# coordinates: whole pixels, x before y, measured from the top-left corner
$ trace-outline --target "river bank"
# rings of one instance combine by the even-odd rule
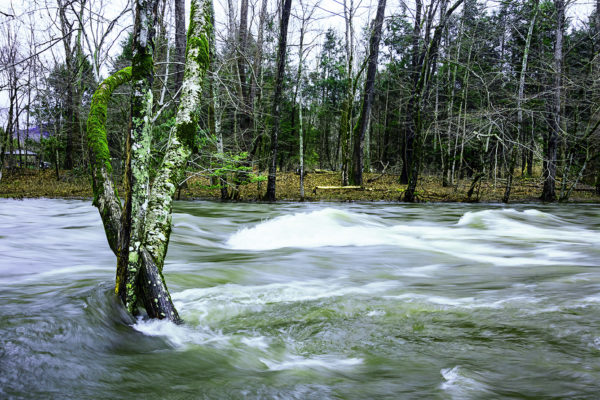
[[[340,188],[340,176],[338,172],[320,171],[307,173],[305,180],[305,201],[399,201],[407,185],[398,184],[398,176],[391,174],[365,173],[365,185],[361,188]],[[54,171],[27,170],[7,173],[0,183],[0,198],[92,198],[90,179],[84,174],[78,174],[68,171],[62,171],[58,181]],[[473,186],[472,178],[463,179],[453,186],[443,188],[441,178],[428,176],[421,179],[417,189],[419,202],[501,202],[504,194],[505,179],[484,179]],[[220,198],[220,188],[211,187],[209,178],[198,176],[191,176],[178,195],[180,200],[216,200]],[[531,178],[517,177],[514,181],[510,201],[516,203],[539,201],[543,181],[538,177]],[[293,201],[300,201],[299,186],[299,175],[292,173],[279,173],[277,179],[277,196],[278,200]],[[239,201],[258,201],[266,191],[266,181],[239,186]],[[592,187],[580,185],[572,191],[569,202],[580,203],[600,203],[600,196],[596,195]],[[473,187],[471,197],[467,193]],[[556,192],[560,195],[560,185]]]

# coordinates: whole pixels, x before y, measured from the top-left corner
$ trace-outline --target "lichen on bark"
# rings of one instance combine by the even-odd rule
[[[211,19],[211,6],[210,1],[194,1],[192,3],[188,36],[184,77],[181,99],[176,117],[176,122],[170,136],[168,146],[160,169],[154,182],[150,196],[149,209],[146,221],[146,242],[150,253],[159,269],[162,270],[167,250],[171,226],[171,214],[173,197],[177,188],[180,178],[194,147],[197,128],[197,110],[202,89],[202,82],[209,67],[209,43],[212,28]]]
[[[119,283],[117,291],[129,311],[135,313],[138,291],[137,283],[141,266],[140,254],[145,227],[144,223],[148,202],[150,183],[150,176],[148,168],[150,157],[152,119],[154,67],[153,62],[155,26],[158,20],[158,0],[136,0],[136,18],[134,30],[132,68],[131,126],[126,145],[127,159],[124,185],[126,194],[122,223],[120,253],[118,258],[117,279]]]
[[[150,49],[145,55],[140,53],[134,60],[133,67],[120,71],[101,85],[94,97],[88,128],[89,143],[92,156],[92,181],[95,197],[94,204],[98,207],[105,226],[110,246],[117,256],[116,292],[130,312],[134,313],[138,305],[143,305],[151,318],[168,319],[174,322],[181,322],[170,296],[162,272],[171,232],[171,217],[173,198],[188,160],[194,149],[197,129],[197,111],[204,77],[209,65],[209,43],[212,29],[211,18],[211,2],[192,0],[192,8],[182,92],[175,124],[172,130],[162,162],[151,185],[149,181],[148,163],[151,143],[152,99],[150,70],[152,31],[137,33],[137,43],[143,42],[141,35]],[[128,80],[133,81],[132,122],[127,147],[127,169],[125,178],[126,202],[122,208],[110,175],[111,169],[105,127],[106,103],[115,87]],[[156,0],[137,0],[138,13],[141,5],[155,4]],[[150,19],[148,14],[142,20],[147,29]],[[136,26],[141,25],[139,18],[136,14]]]

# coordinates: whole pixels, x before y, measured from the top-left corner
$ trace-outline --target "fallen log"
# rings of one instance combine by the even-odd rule
[[[313,194],[317,194],[317,190],[365,190],[365,188],[361,186],[316,186],[313,190]]]

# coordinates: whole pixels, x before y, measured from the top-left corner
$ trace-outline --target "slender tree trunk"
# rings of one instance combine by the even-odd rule
[[[522,59],[517,100],[517,132],[515,140],[516,141],[524,137],[523,116],[523,111],[522,106],[524,94],[525,80],[527,69],[528,57],[534,29],[538,13],[538,6],[539,0],[535,0],[533,4],[534,8],[534,14],[529,27]],[[517,153],[516,144],[511,144],[509,169],[507,179],[507,184],[505,188],[505,192],[503,198],[503,203],[508,203],[510,196],[513,179],[514,169],[516,166]]]
[[[175,54],[176,52],[175,61],[175,84],[174,91],[177,93],[176,98],[178,100],[180,96],[180,91],[184,76],[184,69],[186,45],[185,20],[185,0],[175,0]]]
[[[237,50],[238,54],[237,59],[237,64],[239,84],[239,108],[238,117],[240,118],[239,125],[244,148],[248,150],[251,140],[247,137],[252,127],[252,114],[250,100],[250,85],[248,85],[247,70],[248,44],[248,0],[241,0],[240,5],[240,21],[238,33],[238,37]]]
[[[303,109],[302,100],[302,74],[304,43],[304,38],[306,19],[302,18],[302,25],[300,31],[300,39],[298,55],[298,64],[296,80],[296,93],[294,103],[298,105],[299,111],[298,135],[299,139],[299,162],[300,182],[299,184],[300,200],[304,202],[304,159],[303,126],[302,113]]]
[[[65,109],[66,121],[66,137],[65,156],[63,168],[67,169],[72,169],[74,165],[74,141],[78,124],[76,120],[76,106],[77,108],[75,89],[77,70],[79,67],[77,64],[77,47],[71,45],[72,35],[75,29],[75,23],[68,20],[67,15],[67,8],[68,4],[62,0],[58,0],[57,2],[60,25],[65,54],[65,61],[67,74],[65,83],[66,85],[66,105]],[[85,3],[83,0],[82,5],[82,10]]]
[[[433,35],[426,45],[427,46],[423,54],[420,58],[419,73],[408,106],[408,114],[410,118],[407,130],[407,137],[411,139],[407,151],[410,157],[407,157],[409,172],[407,188],[404,193],[403,200],[409,202],[413,202],[417,200],[416,195],[416,188],[421,168],[422,137],[424,122],[424,116],[423,111],[431,84],[431,79],[435,69],[434,66],[441,38],[442,33],[450,16],[463,2],[463,0],[456,0],[454,4],[446,10],[442,7],[440,20],[435,28]]]
[[[373,26],[369,46],[369,52],[367,64],[367,74],[365,84],[361,113],[354,129],[353,148],[353,157],[351,183],[354,185],[362,186],[363,182],[363,167],[365,135],[369,121],[372,106],[374,89],[375,77],[377,70],[377,62],[385,9],[386,4],[386,0],[379,0],[377,10],[376,16],[373,22]]]
[[[15,74],[11,74],[10,78],[9,97],[9,108],[6,128],[5,129],[0,148],[0,180],[2,179],[3,171],[6,160],[6,152],[9,151],[10,155],[8,161],[10,163],[13,156],[12,151],[12,144],[14,125],[14,111],[17,98],[17,78]]]
[[[354,1],[350,0],[350,6],[347,5],[347,0],[344,0],[343,5],[344,9],[345,29],[346,66],[347,82],[347,86],[344,100],[342,104],[339,132],[339,150],[341,154],[341,177],[342,185],[345,186],[349,184],[349,179],[351,156],[350,150],[351,140],[351,134],[352,108],[354,96],[353,85],[354,42],[354,30],[353,26],[354,6]]]
[[[215,35],[213,30],[210,37],[210,53],[209,76],[209,95],[210,99],[209,108],[209,127],[212,133],[217,139],[217,155],[219,161],[224,162],[225,158],[224,150],[223,135],[221,127],[221,115],[219,111],[219,105],[215,91],[218,82],[215,65],[217,56]],[[217,176],[221,195],[221,200],[227,200],[229,197],[228,191],[227,174],[224,170],[220,175]],[[211,1],[211,23],[214,27],[214,6]]]
[[[564,0],[554,0],[557,21],[554,48],[554,85],[553,90],[552,113],[550,117],[550,123],[548,135],[546,159],[546,167],[544,170],[544,185],[541,197],[543,201],[556,201],[555,184],[556,176],[558,139],[561,127],[561,112],[562,108],[561,101],[562,69],[563,35],[565,11],[565,4]]]
[[[282,0],[282,13],[280,23],[278,46],[277,68],[275,82],[275,89],[273,99],[273,112],[272,110],[273,126],[271,136],[271,146],[269,172],[267,186],[266,199],[269,201],[276,201],[276,174],[277,164],[278,138],[280,127],[281,100],[283,87],[283,83],[285,68],[285,61],[287,49],[287,36],[288,26],[291,10],[291,6],[292,0]]]
[[[413,86],[413,92],[406,107],[406,127],[404,135],[404,139],[402,155],[402,170],[400,178],[400,183],[405,184],[409,184],[412,166],[413,166],[415,154],[415,128],[413,125],[415,117],[415,96],[419,96],[416,92],[422,65],[420,65],[420,42],[422,27],[422,16],[423,0],[416,0],[415,17],[412,38],[411,61],[411,70]]]
[[[251,116],[253,133],[252,138],[253,142],[252,150],[250,153],[250,157],[253,162],[256,156],[263,138],[263,135],[259,128],[258,120],[260,115],[259,104],[262,97],[263,77],[263,70],[262,66],[263,62],[264,26],[267,16],[267,0],[262,0],[260,13],[257,39],[256,44],[256,50],[253,69],[253,73],[251,77],[251,84],[248,102],[251,109]]]
[[[304,163],[304,146],[303,123],[303,113],[302,98],[302,94],[300,94],[299,115],[299,147],[300,179],[299,187],[300,195],[300,201],[304,201],[305,196],[304,179],[305,172]]]

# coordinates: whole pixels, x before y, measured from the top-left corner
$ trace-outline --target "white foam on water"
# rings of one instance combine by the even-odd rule
[[[531,314],[531,310],[525,310],[525,307],[538,304],[542,300],[531,296],[512,296],[508,298],[502,298],[497,300],[472,297],[452,298],[448,297],[413,293],[404,293],[399,295],[384,296],[384,298],[399,300],[411,303],[417,303],[428,304],[436,306],[441,306],[445,308],[472,309],[490,309],[513,308],[518,309]],[[545,309],[538,309],[534,312],[545,312]]]
[[[177,348],[182,348],[192,344],[201,345],[213,344],[218,346],[219,344],[223,346],[227,344],[232,340],[231,336],[224,335],[220,332],[211,330],[207,328],[199,327],[194,328],[186,325],[177,325],[169,321],[152,319],[148,320],[139,319],[133,326],[134,329],[146,335],[151,336],[163,337],[166,340],[173,346]]]
[[[542,242],[549,241],[596,244],[600,244],[600,232],[591,231],[572,224],[553,215],[533,209],[519,211],[512,209],[492,209],[473,212],[466,212],[457,222],[456,226],[486,231],[486,235],[490,234],[494,237],[503,237],[515,239],[522,239],[528,241],[538,241]]]
[[[349,286],[340,280],[310,280],[308,281],[295,281],[284,283],[274,283],[263,285],[248,285],[228,284],[205,288],[193,288],[172,294],[172,299],[180,312],[187,313],[192,313],[200,320],[206,320],[215,321],[228,319],[244,313],[261,311],[266,304],[293,303],[352,295],[376,296],[403,285],[400,281],[390,280],[373,282],[358,286]]]
[[[468,306],[474,304],[475,300],[473,297],[459,298],[452,298],[440,296],[425,295],[413,293],[404,293],[400,295],[385,296],[385,298],[391,299],[404,300],[411,302],[419,302],[432,304],[444,306],[463,307]]]
[[[211,233],[204,230],[197,225],[187,222],[178,222],[173,224],[173,228],[176,229],[181,229],[183,230],[188,229],[193,231],[198,234],[203,235],[208,235]]]
[[[242,229],[229,238],[227,244],[231,249],[248,250],[269,250],[288,247],[305,248],[332,246],[364,246],[389,244],[391,239],[381,224],[373,217],[330,208],[317,211],[281,216],[261,223],[256,226]]]
[[[258,349],[265,350],[269,347],[269,343],[267,341],[265,337],[261,336],[257,337],[244,337],[239,341],[249,347],[257,348]]]
[[[271,371],[319,369],[341,370],[350,368],[362,364],[363,360],[359,358],[340,358],[335,355],[302,356],[287,350],[282,354],[278,352],[274,353],[269,351],[270,339],[263,336],[224,335],[223,333],[200,326],[179,325],[163,320],[144,320],[140,318],[132,327],[146,336],[161,337],[177,349],[184,350],[192,345],[209,346],[227,350],[232,350],[251,359],[244,361],[250,365],[262,365]],[[254,350],[249,352],[240,348],[240,344]]]
[[[399,276],[414,277],[425,277],[427,278],[435,276],[435,272],[438,271],[445,266],[442,264],[431,264],[429,265],[421,266],[417,267],[405,268],[395,271],[395,275]]]
[[[597,295],[586,296],[585,298],[581,299],[581,303],[588,303],[599,304],[600,302],[600,294],[595,294]]]
[[[384,220],[377,217],[330,208],[315,211],[281,216],[238,231],[227,240],[226,246],[232,249],[262,251],[289,247],[302,248],[315,248],[337,246],[392,246],[412,250],[439,253],[465,260],[494,265],[511,267],[535,265],[566,265],[581,255],[567,245],[569,244],[590,245],[600,245],[600,233],[582,228],[552,215],[534,209],[519,211],[512,209],[496,209],[466,212],[455,225],[423,225],[402,223],[391,225],[391,220]],[[407,274],[419,274],[421,271],[406,271]]]
[[[469,376],[468,371],[459,366],[454,366],[456,367],[443,369],[440,372],[445,381],[441,383],[440,387],[449,394],[452,398],[461,399],[470,398],[476,396],[480,396],[484,393],[489,393],[489,389],[487,385]]]
[[[339,358],[327,355],[308,357],[289,355],[284,360],[280,361],[269,360],[262,358],[260,360],[270,371],[278,371],[294,369],[332,369],[336,370],[352,368],[363,363],[363,360],[359,358]]]
[[[385,316],[386,314],[386,312],[382,310],[373,310],[369,312],[366,315],[370,317]]]

